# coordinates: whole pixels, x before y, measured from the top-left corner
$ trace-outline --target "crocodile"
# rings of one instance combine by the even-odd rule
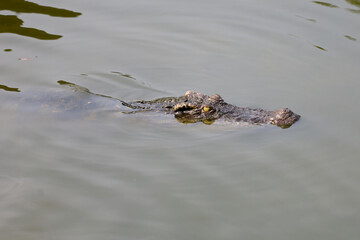
[[[16,106],[29,111],[35,111],[57,114],[62,113],[62,116],[95,115],[99,113],[114,112],[121,112],[127,114],[131,114],[143,112],[160,112],[173,115],[180,123],[192,123],[201,122],[207,124],[211,124],[217,120],[228,122],[235,122],[261,125],[270,124],[278,126],[282,128],[287,128],[300,119],[300,115],[296,114],[287,108],[282,108],[274,111],[270,111],[258,108],[240,107],[225,102],[219,94],[209,95],[190,90],[186,92],[184,96],[176,97],[166,97],[153,100],[127,101],[100,94],[93,93],[87,88],[68,82],[62,80],[57,83],[70,87],[74,92],[60,90],[54,91],[38,91],[36,93],[30,91],[30,96],[26,95],[17,100]],[[21,92],[17,88],[15,92]],[[9,88],[2,87],[4,90]]]
[[[219,94],[215,94],[210,96],[194,91],[190,90],[180,97],[169,97],[161,98],[149,101],[144,101],[122,102],[122,104],[136,111],[162,111],[168,114],[173,114],[178,121],[184,123],[191,123],[202,122],[206,124],[210,124],[217,120],[223,120],[229,122],[245,122],[251,124],[257,124],[261,125],[266,124],[270,124],[278,126],[282,128],[287,128],[300,119],[300,115],[296,114],[288,108],[283,108],[274,111],[270,111],[259,108],[239,107],[225,102]]]

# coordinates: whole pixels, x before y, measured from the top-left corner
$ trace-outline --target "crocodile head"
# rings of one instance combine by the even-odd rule
[[[270,117],[270,123],[274,125],[276,125],[282,128],[288,128],[298,120],[300,119],[300,115],[296,114],[289,109],[287,108],[283,108],[275,112],[274,110],[274,112],[272,117]]]
[[[189,123],[202,122],[206,124],[210,124],[212,123],[221,116],[219,108],[224,102],[220,95],[216,94],[210,96],[200,93],[192,91],[186,91],[184,101],[177,104],[173,107],[173,109],[175,116],[180,122],[185,123]]]
[[[191,91],[187,91],[182,99],[174,105],[169,105],[177,120],[183,123],[189,123],[202,122],[206,124],[212,124],[216,119],[222,118],[228,121],[241,122],[247,122],[257,124],[272,124],[284,128],[288,128],[298,120],[301,116],[296,114],[286,107],[276,111],[267,111],[262,109],[244,108],[235,106],[227,103],[222,99],[220,95],[216,94],[210,96],[197,92]]]

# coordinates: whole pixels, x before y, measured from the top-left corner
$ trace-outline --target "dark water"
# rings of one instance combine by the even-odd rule
[[[257,239],[358,239],[360,220],[360,170],[359,83],[360,69],[360,2],[356,0],[312,1],[234,1],[120,0],[92,1],[6,0],[0,4],[0,239],[51,239]],[[65,118],[40,114],[32,108],[32,101],[66,95],[73,96],[81,103],[84,99],[78,93],[64,90],[59,81],[75,83],[99,94],[130,100],[183,95],[189,88],[209,94],[219,93],[226,101],[237,105],[273,109],[288,107],[302,115],[301,121],[286,130],[273,126],[246,126],[214,124],[181,124],[171,117],[148,113],[133,115],[119,112],[103,115],[92,114],[84,116],[74,113]],[[21,102],[24,96],[31,100]]]

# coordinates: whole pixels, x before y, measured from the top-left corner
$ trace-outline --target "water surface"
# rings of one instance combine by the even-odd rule
[[[0,225],[1,239],[254,239],[357,239],[360,233],[359,145],[360,137],[358,102],[360,50],[360,3],[354,0],[310,1],[259,0],[255,1],[178,1],[174,0],[134,1],[120,0],[88,1],[11,0],[0,4]],[[168,96],[180,96],[190,89],[210,94],[219,93],[226,101],[237,105],[273,109],[288,107],[303,117],[292,128],[284,129],[273,126],[246,126],[214,124],[181,124],[171,117],[153,114],[129,115],[119,113],[85,116],[73,114],[68,118],[45,116],[16,100],[26,96],[32,99],[54,92],[71,95],[76,93],[63,91],[58,81],[67,81],[87,88],[92,92],[125,100],[150,99]]]

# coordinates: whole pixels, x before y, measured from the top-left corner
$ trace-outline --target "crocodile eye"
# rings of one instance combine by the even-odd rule
[[[210,107],[208,106],[204,106],[203,109],[204,112],[206,112],[210,111]]]

